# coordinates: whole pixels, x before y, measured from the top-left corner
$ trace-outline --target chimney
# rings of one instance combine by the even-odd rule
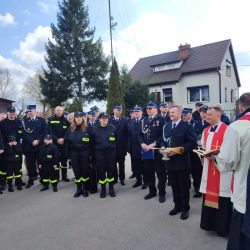
[[[183,61],[187,59],[190,54],[191,45],[186,43],[185,45],[180,44],[179,49],[179,59]]]

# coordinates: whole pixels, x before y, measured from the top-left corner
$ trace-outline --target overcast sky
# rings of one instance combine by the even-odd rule
[[[127,64],[130,69],[139,58],[143,57],[176,50],[181,43],[190,43],[192,47],[231,38],[242,85],[240,92],[250,91],[250,37],[249,32],[250,16],[249,12],[250,6],[250,0],[142,0],[111,0],[112,14],[117,25],[114,31],[114,52],[119,65]],[[57,0],[1,0],[0,7],[0,67],[9,68],[13,76],[18,90],[24,82],[26,78],[34,73],[44,62],[44,44],[51,35],[50,28],[51,23],[56,24]],[[84,2],[89,6],[90,24],[96,28],[95,36],[102,39],[105,53],[110,54],[108,7],[108,0],[88,0]]]

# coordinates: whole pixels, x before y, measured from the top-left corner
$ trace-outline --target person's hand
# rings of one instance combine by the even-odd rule
[[[1,155],[4,151],[2,148],[0,151],[0,153]]]
[[[39,144],[39,140],[34,140],[32,143],[33,146],[37,146]]]
[[[57,138],[57,142],[59,145],[63,145],[64,143],[64,139],[63,138],[59,138],[58,140]]]
[[[41,169],[43,167],[40,165],[38,165],[38,168]]]
[[[12,145],[16,146],[14,145],[17,145],[17,143],[18,142],[14,141],[13,140]]]
[[[144,142],[143,144],[142,142],[141,147],[144,151],[148,151],[147,148],[147,146]]]
[[[53,166],[55,170],[59,170],[59,169],[58,165],[55,165]]]
[[[155,142],[147,146],[147,151],[151,150],[152,149],[156,146],[156,143]]]

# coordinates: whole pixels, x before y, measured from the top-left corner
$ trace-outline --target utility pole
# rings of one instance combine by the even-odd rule
[[[114,23],[112,22],[113,18],[111,14],[111,7],[110,0],[108,0],[109,6],[109,24],[110,32],[111,48],[111,59],[113,63],[113,57],[114,59],[113,52],[113,44],[112,35],[112,31],[117,24],[118,23]]]

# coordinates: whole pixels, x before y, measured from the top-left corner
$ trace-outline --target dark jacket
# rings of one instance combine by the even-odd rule
[[[200,122],[196,122],[194,126],[194,128],[197,138],[197,140],[201,140],[202,134],[205,128],[207,128],[209,125],[209,123],[205,121],[198,121]]]
[[[171,121],[169,116],[167,113],[164,117],[161,113],[160,115],[163,119],[164,123],[165,124]]]
[[[3,150],[4,148],[4,146],[2,134],[0,129],[0,150]]]
[[[97,150],[116,150],[116,140],[117,136],[115,127],[113,125],[109,124],[108,123],[106,127],[103,127],[99,124],[93,128],[92,134],[94,149]]]
[[[22,159],[22,149],[20,144],[10,146],[8,143],[5,146],[4,157],[5,161],[10,162],[20,162]]]
[[[41,166],[48,165],[57,165],[58,163],[58,151],[57,146],[53,145],[55,144],[51,144],[45,145],[45,144],[41,146],[39,154],[39,165],[43,165]]]
[[[127,119],[124,117],[120,117],[118,122],[117,123],[113,115],[110,117],[109,118],[109,124],[113,125],[116,129],[116,135],[117,133],[116,139],[117,155],[118,159],[119,157],[123,157],[126,155],[127,151],[127,140],[128,134],[127,123]]]
[[[230,121],[228,117],[223,113],[222,112],[221,118],[221,122],[225,123],[226,125],[230,125]]]
[[[91,146],[91,135],[88,127],[87,127],[84,132],[81,128],[81,124],[80,126],[76,126],[76,129],[73,131],[72,132],[70,127],[64,137],[65,140],[67,151],[70,155],[71,152],[77,152],[89,150]]]
[[[8,142],[8,137],[11,136],[15,136],[15,137],[19,143],[21,143],[20,142],[22,138],[23,131],[22,130],[22,124],[20,120],[18,119],[11,120],[7,118],[0,122],[0,129],[2,133],[4,145],[6,145]]]
[[[187,123],[181,120],[175,129],[172,129],[172,122],[169,123],[164,126],[163,138],[162,139],[162,145],[160,146],[169,147],[183,147],[185,152],[181,155],[175,155],[170,157],[170,160],[166,161],[166,164],[167,170],[174,170],[172,171],[179,170],[190,169],[191,167],[189,156],[189,152],[190,152],[197,147],[197,140],[193,127]]]
[[[39,151],[41,146],[43,143],[44,137],[47,132],[47,128],[46,123],[44,119],[40,117],[36,117],[34,121],[31,120],[31,118],[27,118],[23,119],[22,123],[23,127],[23,144],[22,142],[23,148],[23,152],[34,152]],[[39,140],[40,142],[38,146],[33,146],[32,144],[34,140]]]
[[[199,111],[195,110],[192,114],[193,119],[196,121],[201,121],[201,119]]]

